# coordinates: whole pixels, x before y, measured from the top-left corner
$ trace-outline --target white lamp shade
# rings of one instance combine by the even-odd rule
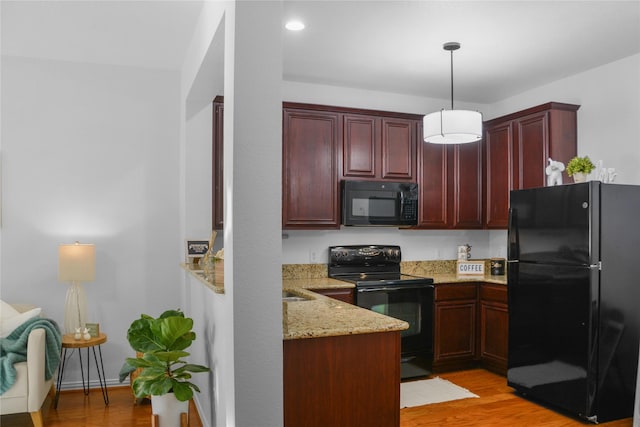
[[[476,142],[482,139],[482,114],[476,111],[462,110],[442,110],[426,115],[423,120],[423,134],[425,142],[439,144],[459,144]]]
[[[59,259],[58,280],[64,282],[87,282],[95,280],[95,244],[85,244],[75,243],[73,244],[61,244],[59,247]]]

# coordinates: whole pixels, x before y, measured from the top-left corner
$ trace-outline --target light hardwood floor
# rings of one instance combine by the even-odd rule
[[[438,375],[476,394],[480,397],[404,409],[401,410],[401,427],[445,426],[450,427],[554,427],[589,426],[593,425],[566,416],[519,397],[506,384],[505,378],[480,369]],[[135,406],[128,387],[109,388],[110,405],[105,408],[100,390],[93,388],[89,396],[84,396],[81,391],[70,391],[61,393],[57,411],[51,407],[49,399],[45,402],[44,409],[45,427],[147,427],[151,425],[150,417],[151,409],[148,400]],[[3,416],[0,423],[1,427],[31,427],[31,422],[28,413],[19,415]],[[632,427],[632,419],[625,419],[598,425],[606,427]],[[203,427],[192,406],[191,411],[191,427]]]
[[[410,408],[401,409],[401,427],[445,426],[450,427],[549,427],[590,426],[594,425],[564,415],[522,398],[515,394],[511,388],[506,385],[506,378],[481,369],[463,371],[441,374],[439,376],[471,391],[480,397]],[[608,427],[632,427],[632,419],[625,419],[597,425]]]
[[[135,404],[130,388],[126,386],[108,388],[109,405],[105,406],[100,388],[92,389],[87,397],[81,390],[61,391],[59,399],[58,408],[54,409],[48,396],[43,406],[44,427],[151,427],[151,407],[149,399],[143,399],[140,403]],[[1,417],[0,427],[31,427],[32,425],[29,414],[17,414]],[[192,402],[190,409],[190,427],[203,427]]]

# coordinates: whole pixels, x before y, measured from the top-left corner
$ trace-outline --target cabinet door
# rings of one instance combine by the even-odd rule
[[[487,228],[506,228],[508,223],[509,192],[513,189],[512,176],[512,167],[513,157],[512,144],[513,134],[511,121],[504,123],[500,123],[486,129],[484,143],[485,148],[486,168],[485,180],[486,184],[485,203],[485,224]]]
[[[502,375],[506,375],[507,369],[508,347],[508,321],[507,288],[503,285],[482,284],[480,291],[480,356],[483,366]]]
[[[224,106],[223,102],[217,100],[213,102],[213,127],[212,131],[213,139],[213,184],[212,211],[212,228],[216,230],[223,230],[223,193],[224,189],[223,184],[223,126]]]
[[[477,283],[457,283],[455,284],[436,284],[435,289],[434,326],[434,358],[433,367],[434,371],[439,371],[468,368],[474,366],[477,362]]]
[[[338,142],[340,137],[339,114],[335,113],[288,109],[284,109],[283,114],[283,229],[324,229],[339,228],[340,221],[339,210],[339,189],[337,175]]]
[[[417,150],[418,156],[418,173],[419,207],[418,227],[423,228],[431,228],[436,229],[449,227],[448,214],[449,209],[448,204],[448,178],[449,172],[447,150],[447,146],[442,144],[420,143]]]
[[[416,147],[415,128],[415,121],[406,119],[374,116],[358,114],[344,114],[343,119],[342,178],[372,179],[382,179],[392,181],[411,181],[415,179],[415,151]]]
[[[449,178],[454,182],[449,188],[449,193],[451,200],[449,207],[454,210],[450,216],[452,220],[451,227],[461,229],[483,228],[482,213],[482,146],[480,142],[458,145],[447,147],[450,151],[450,157],[453,164],[451,168],[453,172]]]
[[[380,150],[379,137],[379,121],[376,117],[361,115],[344,115],[343,122],[343,132],[344,138],[342,150],[342,173],[343,177],[352,178],[375,178],[379,169]]]
[[[517,167],[514,171],[514,189],[525,189],[545,186],[546,182],[546,174],[545,169],[548,163],[549,154],[548,127],[548,113],[544,112],[522,118],[515,122],[515,151]]]
[[[472,300],[464,300],[448,302],[437,302],[435,305],[435,318],[434,322],[435,326],[434,341],[434,365],[444,362],[461,361],[471,361],[475,359],[476,355],[476,299]]]
[[[416,128],[415,121],[397,118],[382,118],[381,123],[382,130],[381,147],[381,171],[380,178],[391,180],[406,180],[411,181],[415,179],[415,172],[416,164],[415,160],[416,146]]]

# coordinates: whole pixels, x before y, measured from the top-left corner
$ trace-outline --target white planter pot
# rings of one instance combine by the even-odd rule
[[[578,172],[573,174],[573,178],[575,183],[587,182],[586,181],[587,174]]]
[[[189,406],[189,401],[184,402],[177,400],[173,393],[169,393],[161,396],[151,396],[152,408],[152,415],[158,415],[158,423],[159,427],[180,427],[180,414],[184,413],[188,414]]]

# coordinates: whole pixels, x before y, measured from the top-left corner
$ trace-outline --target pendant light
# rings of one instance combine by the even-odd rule
[[[461,47],[459,42],[448,42],[443,45],[443,49],[451,53],[451,110],[443,110],[428,114],[423,118],[423,131],[424,141],[428,143],[443,144],[457,144],[470,143],[478,141],[482,138],[482,114],[476,111],[464,110],[454,110],[453,103],[453,52]]]

